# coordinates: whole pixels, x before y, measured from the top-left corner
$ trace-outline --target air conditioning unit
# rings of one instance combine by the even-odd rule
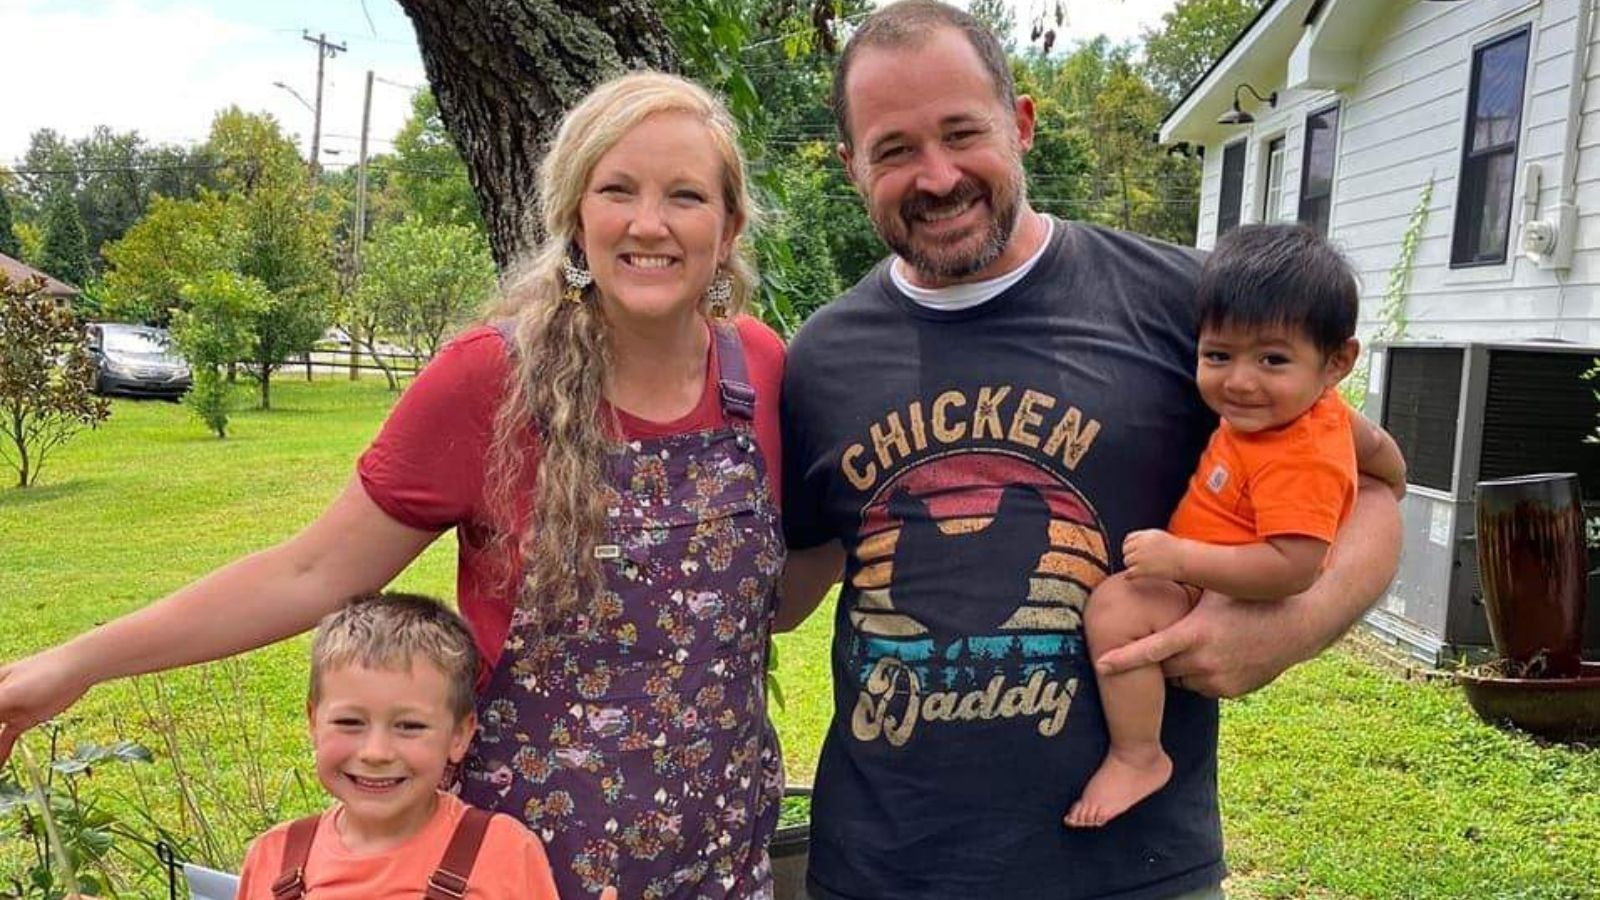
[[[1585,440],[1596,431],[1599,382],[1582,378],[1600,356],[1600,347],[1560,343],[1444,343],[1398,342],[1373,346],[1365,415],[1384,426],[1398,443],[1408,462],[1408,489],[1402,504],[1404,547],[1399,571],[1387,594],[1365,618],[1369,629],[1429,666],[1480,660],[1492,654],[1477,568],[1475,534],[1475,486],[1478,481],[1540,472],[1576,472],[1580,477],[1586,518],[1600,520],[1600,445]],[[1600,658],[1600,579],[1590,575],[1585,657]],[[1589,550],[1590,570],[1600,566],[1600,552]]]

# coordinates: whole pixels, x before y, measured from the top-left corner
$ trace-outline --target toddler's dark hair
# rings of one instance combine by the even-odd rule
[[[1354,336],[1359,312],[1359,292],[1356,277],[1347,260],[1328,241],[1307,226],[1296,224],[1240,225],[1220,238],[1201,270],[1198,291],[1198,322],[1200,329],[1282,327],[1299,331],[1325,354],[1332,353]]]

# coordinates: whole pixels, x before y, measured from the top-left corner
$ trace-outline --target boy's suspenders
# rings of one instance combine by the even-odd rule
[[[423,897],[427,900],[459,900],[466,896],[468,881],[493,814],[475,807],[468,806],[456,827],[439,865],[430,876]],[[289,825],[280,875],[271,886],[273,900],[301,900],[306,894],[305,867],[321,816],[319,814],[296,820]]]
[[[459,900],[466,896],[469,879],[493,813],[469,805],[457,825],[440,863],[430,876],[424,897],[428,900]]]
[[[299,900],[304,897],[306,889],[304,877],[304,870],[321,816],[316,814],[293,821],[289,827],[279,876],[271,886],[273,900]]]

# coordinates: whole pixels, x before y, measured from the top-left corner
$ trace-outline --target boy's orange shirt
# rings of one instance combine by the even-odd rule
[[[1339,526],[1352,511],[1356,497],[1358,472],[1349,410],[1335,390],[1330,388],[1301,416],[1282,428],[1252,433],[1239,432],[1223,421],[1213,434],[1184,495],[1169,524],[1169,531],[1177,536],[1218,545],[1254,544],[1275,536],[1307,536],[1332,543]]]
[[[305,868],[307,900],[411,900],[421,897],[430,876],[440,863],[456,825],[467,807],[455,796],[441,792],[435,813],[419,833],[389,851],[373,854],[353,854],[345,847],[336,827],[337,804],[323,813]],[[505,815],[495,815],[488,828],[469,881],[466,900],[556,900],[557,895],[546,854],[538,838],[517,821]],[[286,822],[261,835],[248,850],[241,876],[238,900],[272,900],[272,884],[280,875],[288,828]]]

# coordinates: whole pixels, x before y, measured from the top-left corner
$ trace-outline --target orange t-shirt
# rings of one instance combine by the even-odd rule
[[[456,826],[467,807],[457,797],[441,792],[435,813],[418,834],[386,852],[358,855],[347,850],[336,828],[337,804],[323,813],[305,868],[306,900],[413,900],[423,895],[429,877],[440,863]],[[542,843],[521,823],[507,815],[495,815],[488,827],[469,881],[466,900],[556,900],[557,893]],[[272,900],[271,884],[280,876],[288,828],[285,822],[256,838],[246,855],[237,900]]]
[[[1168,528],[1174,535],[1213,544],[1236,545],[1260,542],[1274,536],[1307,536],[1331,543],[1339,527],[1354,507],[1358,472],[1349,410],[1335,390],[1329,389],[1300,417],[1281,428],[1255,433],[1238,432],[1223,421],[1213,434]]]

